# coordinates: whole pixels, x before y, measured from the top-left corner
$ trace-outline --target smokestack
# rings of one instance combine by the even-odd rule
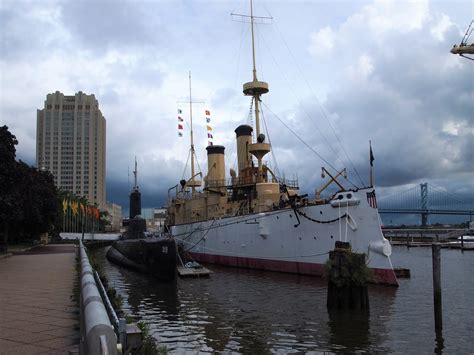
[[[225,181],[225,168],[224,153],[225,147],[219,145],[207,146],[206,148],[208,156],[208,169],[207,182],[211,187],[213,183],[214,185],[213,181],[221,181],[219,182]]]
[[[242,171],[252,166],[252,157],[248,151],[248,147],[252,142],[252,134],[253,128],[248,125],[241,125],[235,129],[237,144],[238,171],[240,177]]]

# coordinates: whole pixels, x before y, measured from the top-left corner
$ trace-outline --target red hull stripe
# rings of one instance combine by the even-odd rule
[[[251,258],[206,254],[194,253],[190,253],[194,259],[201,263],[205,263],[223,265],[243,268],[263,270],[318,276],[322,277],[325,273],[325,264],[284,261]],[[373,278],[373,283],[398,286],[398,282],[395,274],[392,269],[386,269],[372,268]]]

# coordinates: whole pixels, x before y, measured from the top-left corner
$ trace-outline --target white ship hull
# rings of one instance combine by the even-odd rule
[[[372,272],[374,282],[393,285],[398,284],[390,259],[391,246],[382,233],[377,209],[370,206],[368,202],[367,193],[373,192],[373,187],[354,191],[347,191],[339,194],[328,204],[297,207],[297,215],[292,207],[261,213],[256,213],[172,226],[171,231],[178,243],[183,243],[184,249],[200,262],[274,271],[323,276],[325,264],[337,240],[350,242],[353,251],[367,254],[367,263]]]

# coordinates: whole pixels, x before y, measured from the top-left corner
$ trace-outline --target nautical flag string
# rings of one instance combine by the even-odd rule
[[[205,114],[206,124],[208,125],[206,125],[208,133],[207,132],[208,138],[208,145],[211,146],[213,145],[213,140],[212,142],[213,136],[210,132],[212,131],[212,127],[208,124],[211,122],[210,114],[211,114],[209,110],[205,110]]]
[[[177,115],[178,123],[178,137],[183,137],[183,131],[184,127],[182,123],[184,122],[184,120],[182,116],[181,116],[183,111],[181,111],[183,110],[179,108],[177,109],[178,117]]]
[[[377,208],[377,204],[375,190],[372,191],[367,193],[367,199],[369,206],[376,209]]]

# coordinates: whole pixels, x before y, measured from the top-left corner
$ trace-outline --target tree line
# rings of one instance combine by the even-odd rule
[[[76,196],[69,192],[60,190],[55,186],[53,175],[48,171],[31,166],[20,160],[16,161],[16,146],[18,141],[5,124],[0,130],[0,253],[7,251],[7,245],[33,241],[38,240],[43,233],[47,233],[54,238],[59,238],[59,233],[65,229],[69,216],[74,220],[75,210],[69,206],[79,206],[79,210],[85,211],[85,207],[93,209],[98,220],[96,226],[85,218],[83,223],[74,231],[78,232],[84,229],[88,231],[104,230],[109,223],[107,219],[107,211],[98,211],[97,206],[90,206],[86,198]],[[86,221],[93,226],[90,228]],[[67,201],[70,205],[66,206]]]
[[[19,142],[6,126],[2,126],[0,130],[0,232],[0,252],[6,251],[8,242],[19,243],[38,239],[42,233],[59,234],[61,218],[58,190],[55,186],[52,174],[46,171],[41,171],[20,160],[16,160],[16,146]]]

